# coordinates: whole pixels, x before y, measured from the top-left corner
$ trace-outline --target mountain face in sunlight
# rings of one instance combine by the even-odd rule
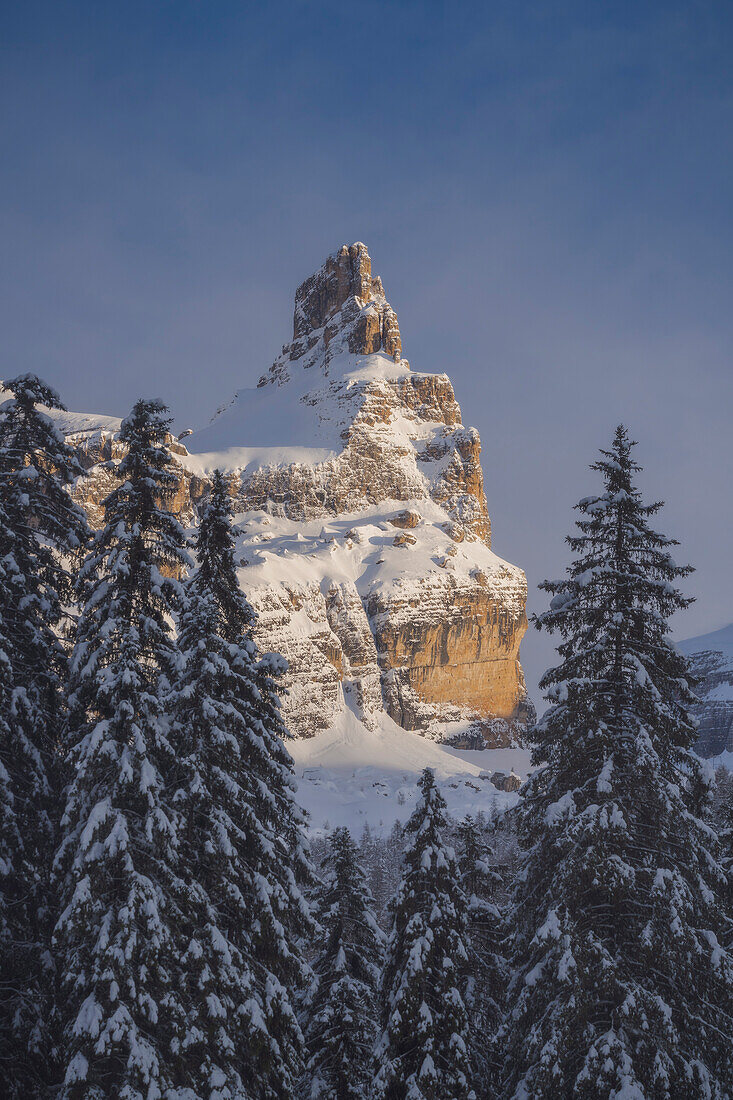
[[[205,427],[171,443],[181,477],[174,508],[191,521],[217,467],[226,473],[238,516],[240,581],[258,614],[257,641],[262,649],[283,652],[289,663],[284,711],[293,734],[305,738],[330,729],[346,710],[371,731],[387,721],[439,740],[449,733],[459,746],[506,745],[532,714],[517,651],[526,627],[526,581],[523,571],[494,555],[477,430],[465,426],[448,374],[418,374],[403,357],[400,327],[364,244],[340,247],[296,292],[293,337],[255,388],[238,391]],[[116,425],[109,419],[67,415],[61,430],[76,441],[91,476],[77,490],[93,521],[115,474],[101,463],[117,456]]]

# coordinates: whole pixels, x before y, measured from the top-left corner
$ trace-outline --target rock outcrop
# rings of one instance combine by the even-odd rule
[[[733,624],[711,634],[683,641],[679,647],[688,658],[694,674],[699,681],[694,690],[700,701],[692,710],[699,723],[696,750],[702,757],[715,758],[726,752],[733,752]]]
[[[283,384],[290,376],[287,364],[303,360],[302,366],[307,369],[317,363],[326,375],[331,359],[343,350],[344,341],[349,352],[360,356],[383,351],[398,362],[402,348],[399,327],[396,316],[386,299],[380,278],[371,275],[371,260],[365,245],[359,242],[349,246],[343,246],[325,262],[321,269],[304,281],[296,291],[292,343],[284,347],[281,355],[270,370],[258,383],[259,387],[272,383]]]
[[[415,373],[403,357],[399,325],[363,243],[340,248],[296,291],[293,337],[255,388],[238,392],[204,429],[172,442],[180,480],[174,506],[186,522],[191,521],[217,467],[227,473],[238,516],[240,580],[258,614],[257,639],[262,649],[281,651],[290,662],[284,711],[293,734],[308,737],[331,726],[340,711],[348,706],[369,729],[386,714],[404,728],[437,737],[484,730],[491,744],[505,744],[531,714],[517,651],[526,626],[526,581],[522,571],[493,555],[477,430],[465,426],[448,376]],[[115,480],[109,463],[120,456],[115,425],[108,417],[102,426],[87,422],[66,433],[78,446],[89,475],[76,490],[94,525],[101,521],[100,502]]]
[[[242,584],[259,612],[259,641],[264,647],[278,649],[290,660],[288,718],[292,729],[303,737],[330,726],[337,706],[349,705],[368,726],[385,712],[404,728],[440,736],[448,723],[487,723],[504,718],[505,741],[531,714],[517,652],[526,626],[524,573],[493,555],[477,430],[465,426],[448,376],[415,373],[403,356],[399,325],[363,243],[340,249],[296,291],[293,337],[254,390],[241,391],[207,428],[186,439],[190,455],[181,463],[203,482],[216,466],[228,468],[242,522]]]

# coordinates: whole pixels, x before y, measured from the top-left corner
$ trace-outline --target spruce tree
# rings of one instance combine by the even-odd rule
[[[193,885],[181,905],[184,915],[178,934],[185,969],[186,1027],[183,1080],[199,1100],[251,1097],[255,1100],[292,1099],[302,1067],[303,1041],[292,1000],[308,978],[299,943],[312,925],[300,887],[311,877],[302,832],[302,816],[294,801],[293,764],[282,743],[285,736],[272,674],[278,670],[278,658],[259,656],[249,628],[254,616],[237,583],[230,501],[223,479],[217,472],[196,540],[197,569],[187,582],[179,638],[183,670],[170,695],[179,765],[175,803],[181,838],[180,859]]]
[[[254,612],[243,594],[238,582],[234,553],[234,529],[232,525],[232,509],[231,498],[222,472],[217,469],[213,473],[211,490],[204,509],[196,540],[196,573],[191,585],[192,591],[202,592],[212,599],[217,611],[220,636],[230,642],[240,642],[254,622]]]
[[[411,840],[405,853],[403,879],[391,906],[392,924],[381,988],[383,1032],[377,1050],[376,1096],[381,1100],[468,1100],[475,1095],[469,1080],[468,1021],[462,989],[468,957],[465,940],[467,929],[466,900],[462,890],[455,851],[444,843],[443,834],[446,827],[446,804],[435,783],[433,772],[426,767],[418,784],[422,795],[405,829]]]
[[[672,561],[673,540],[653,531],[649,521],[662,505],[644,504],[635,480],[639,470],[626,429],[619,426],[612,445],[591,467],[603,481],[602,492],[579,501],[578,532],[567,540],[574,556],[564,579],[540,586],[553,595],[549,610],[538,618],[537,626],[560,634],[560,664],[546,673],[541,682],[551,706],[534,731],[536,770],[528,783],[519,829],[527,857],[517,890],[514,918],[518,939],[507,1029],[504,1096],[530,1098],[722,1098],[733,1093],[733,962],[725,946],[731,931],[716,835],[700,818],[710,791],[702,765],[691,750],[696,735],[687,708],[692,700],[685,661],[668,639],[668,617],[689,604],[676,585],[691,570]]]
[[[388,928],[389,922],[388,907],[397,890],[401,877],[401,867],[403,852],[403,825],[396,819],[388,837],[381,837],[370,829],[368,823],[364,827],[360,840],[360,858],[368,879],[375,904],[375,914],[381,928]]]
[[[53,966],[50,950],[53,910],[50,877],[58,820],[59,779],[57,761],[67,657],[63,641],[73,589],[66,562],[79,556],[89,534],[84,516],[72,501],[69,490],[75,478],[84,472],[43,407],[63,409],[57,394],[34,375],[24,375],[3,384],[12,396],[0,406],[0,1071],[9,1097],[37,1096],[52,1075],[54,1058]]]
[[[491,849],[484,828],[470,815],[458,827],[461,882],[468,904],[468,930],[467,934],[468,960],[466,970],[467,979],[465,999],[469,1018],[469,1049],[472,1077],[478,1097],[494,1097],[500,1075],[500,1067],[497,1063],[496,1038],[503,1019],[504,1000],[508,976],[504,951],[508,933],[503,915],[494,899],[501,886],[501,877],[494,868]]]
[[[316,914],[321,930],[322,944],[313,967],[315,978],[307,1009],[306,1039],[309,1057],[306,1069],[304,1095],[309,1100],[365,1100],[372,1077],[372,1061],[377,1032],[377,994],[384,937],[374,917],[374,903],[358,858],[358,849],[348,829],[344,827],[333,830],[324,864],[325,876],[318,894]]]
[[[183,893],[177,870],[175,817],[168,799],[175,756],[161,704],[161,682],[174,678],[178,656],[171,631],[171,616],[181,599],[178,577],[188,564],[182,528],[166,507],[177,483],[166,441],[169,421],[160,402],[139,400],[121,427],[120,438],[127,450],[115,471],[121,482],[104,501],[105,521],[80,572],[77,589],[81,609],[71,667],[67,744],[69,783],[57,867],[62,893],[62,910],[56,929],[59,964],[62,968],[64,1023],[64,1081],[60,1095],[65,1100],[97,1100],[112,1096],[127,1100],[150,1100],[163,1096],[175,1084],[185,1023],[175,965],[176,900]]]

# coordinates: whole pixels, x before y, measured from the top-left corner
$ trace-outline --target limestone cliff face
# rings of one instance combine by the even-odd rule
[[[238,392],[205,429],[172,444],[181,479],[174,507],[190,522],[216,468],[226,470],[238,514],[240,582],[258,613],[257,640],[263,650],[280,650],[289,661],[284,711],[293,734],[308,737],[330,726],[341,709],[349,706],[367,727],[375,727],[387,715],[405,728],[437,736],[472,725],[500,744],[530,715],[518,651],[526,626],[526,581],[522,571],[493,555],[477,430],[465,426],[448,376],[416,373],[403,357],[400,327],[363,243],[342,247],[296,290],[293,337],[255,388]],[[119,457],[115,432],[108,422],[103,430],[77,433],[76,441],[91,475],[77,489],[94,523],[100,522],[99,506],[115,475],[104,463]]]
[[[82,467],[87,471],[87,476],[78,480],[74,493],[75,499],[86,510],[91,526],[96,529],[103,524],[103,502],[108,493],[120,482],[114,471],[115,464],[123,457],[126,448],[119,440],[119,422],[115,428],[70,431],[66,435],[66,441],[76,447]],[[194,500],[200,498],[208,486],[189,474],[178,460],[189,452],[174,436],[168,436],[168,444],[174,457],[175,469],[178,475],[178,485],[169,506],[184,523],[191,523],[195,515]]]
[[[464,716],[527,718],[529,710],[523,698],[524,683],[519,674],[519,645],[526,626],[523,614],[517,614],[517,603],[521,603],[521,592],[516,592],[509,603],[505,586],[493,584],[478,570],[467,578],[458,578],[447,572],[430,580],[420,598],[368,596],[367,606],[385,671],[384,698],[389,715],[406,729],[428,728],[436,717],[458,719]]]

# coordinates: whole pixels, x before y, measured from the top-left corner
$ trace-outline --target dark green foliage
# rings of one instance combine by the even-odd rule
[[[196,543],[197,570],[192,582],[193,590],[206,593],[214,602],[218,618],[220,636],[229,642],[239,642],[244,632],[254,622],[254,613],[239,587],[234,559],[234,546],[231,503],[225,480],[220,470],[215,470],[212,480],[212,488],[206,504]]]
[[[554,597],[536,625],[561,635],[560,663],[540,681],[552,706],[534,731],[536,771],[528,782],[519,830],[527,860],[517,888],[513,920],[518,934],[507,1031],[503,1096],[531,1098],[682,1098],[727,1097],[733,1088],[733,963],[724,946],[731,930],[726,910],[726,879],[715,834],[700,818],[709,793],[702,763],[690,752],[696,734],[686,708],[692,700],[685,661],[668,640],[668,617],[689,603],[675,584],[691,570],[676,565],[669,554],[674,542],[654,532],[648,522],[661,505],[644,505],[634,481],[638,468],[626,430],[618,428],[611,448],[591,467],[603,478],[602,492],[579,502],[578,533],[567,540],[575,556],[565,579],[541,586]]]
[[[187,584],[178,640],[183,666],[169,697],[179,761],[175,806],[180,838],[180,859],[191,885],[181,902],[182,920],[175,932],[181,945],[182,981],[185,991],[186,1040],[182,1052],[182,1080],[199,1100],[225,1100],[246,1095],[257,1100],[283,1100],[293,1097],[302,1064],[302,1039],[292,1000],[308,979],[298,942],[312,927],[301,886],[310,876],[302,829],[302,815],[295,803],[292,762],[283,745],[283,727],[272,673],[279,672],[275,658],[260,658],[248,629],[253,615],[237,584],[230,502],[223,479],[217,473],[196,541],[198,568]]]
[[[466,940],[468,951],[465,999],[469,1017],[469,1052],[473,1082],[478,1098],[494,1096],[500,1076],[496,1040],[503,1018],[505,992],[508,979],[508,969],[504,954],[508,934],[503,914],[494,900],[501,886],[501,879],[494,867],[493,854],[486,837],[485,829],[474,818],[468,817],[458,827],[461,882],[467,901],[468,923]]]
[[[475,1095],[470,1085],[469,1055],[467,1050],[468,1020],[463,993],[468,955],[465,941],[467,929],[467,902],[460,885],[460,875],[454,850],[446,846],[442,837],[446,827],[445,804],[430,769],[425,769],[419,784],[422,796],[405,829],[410,839],[405,855],[403,880],[392,904],[392,930],[388,945],[381,992],[383,1033],[378,1048],[378,1070],[375,1095],[382,1100],[467,1100]]]
[[[56,393],[33,375],[25,375],[3,384],[11,396],[0,408],[0,1068],[10,1097],[36,1096],[53,1076],[55,1029],[53,1002],[54,971],[50,950],[53,909],[50,874],[58,822],[59,783],[57,748],[63,716],[63,692],[68,660],[62,637],[68,622],[67,607],[73,594],[65,559],[75,562],[89,534],[84,515],[74,504],[68,491],[82,468],[47,414],[37,406],[63,409]]]
[[[116,470],[120,483],[105,500],[105,521],[80,572],[77,589],[81,610],[71,669],[67,747],[70,779],[57,866],[63,899],[57,934],[59,961],[63,968],[64,1056],[63,1100],[99,1100],[113,1096],[126,1100],[146,1100],[163,1095],[175,1081],[176,1052],[186,1033],[181,998],[175,979],[175,900],[181,894],[174,815],[169,800],[175,754],[161,700],[161,686],[176,676],[178,656],[171,632],[170,614],[180,605],[181,589],[176,577],[188,564],[181,527],[165,506],[177,484],[166,442],[169,421],[160,402],[137,401],[119,436],[128,449]]]
[[[309,1100],[363,1100],[368,1094],[373,1071],[372,1058],[377,1032],[377,992],[384,938],[374,917],[374,903],[358,859],[358,849],[347,828],[338,828],[332,833],[323,869],[325,873],[318,895],[316,913],[321,929],[322,944],[313,967],[315,980],[307,1008],[306,1034],[308,1057],[303,1094]]]

